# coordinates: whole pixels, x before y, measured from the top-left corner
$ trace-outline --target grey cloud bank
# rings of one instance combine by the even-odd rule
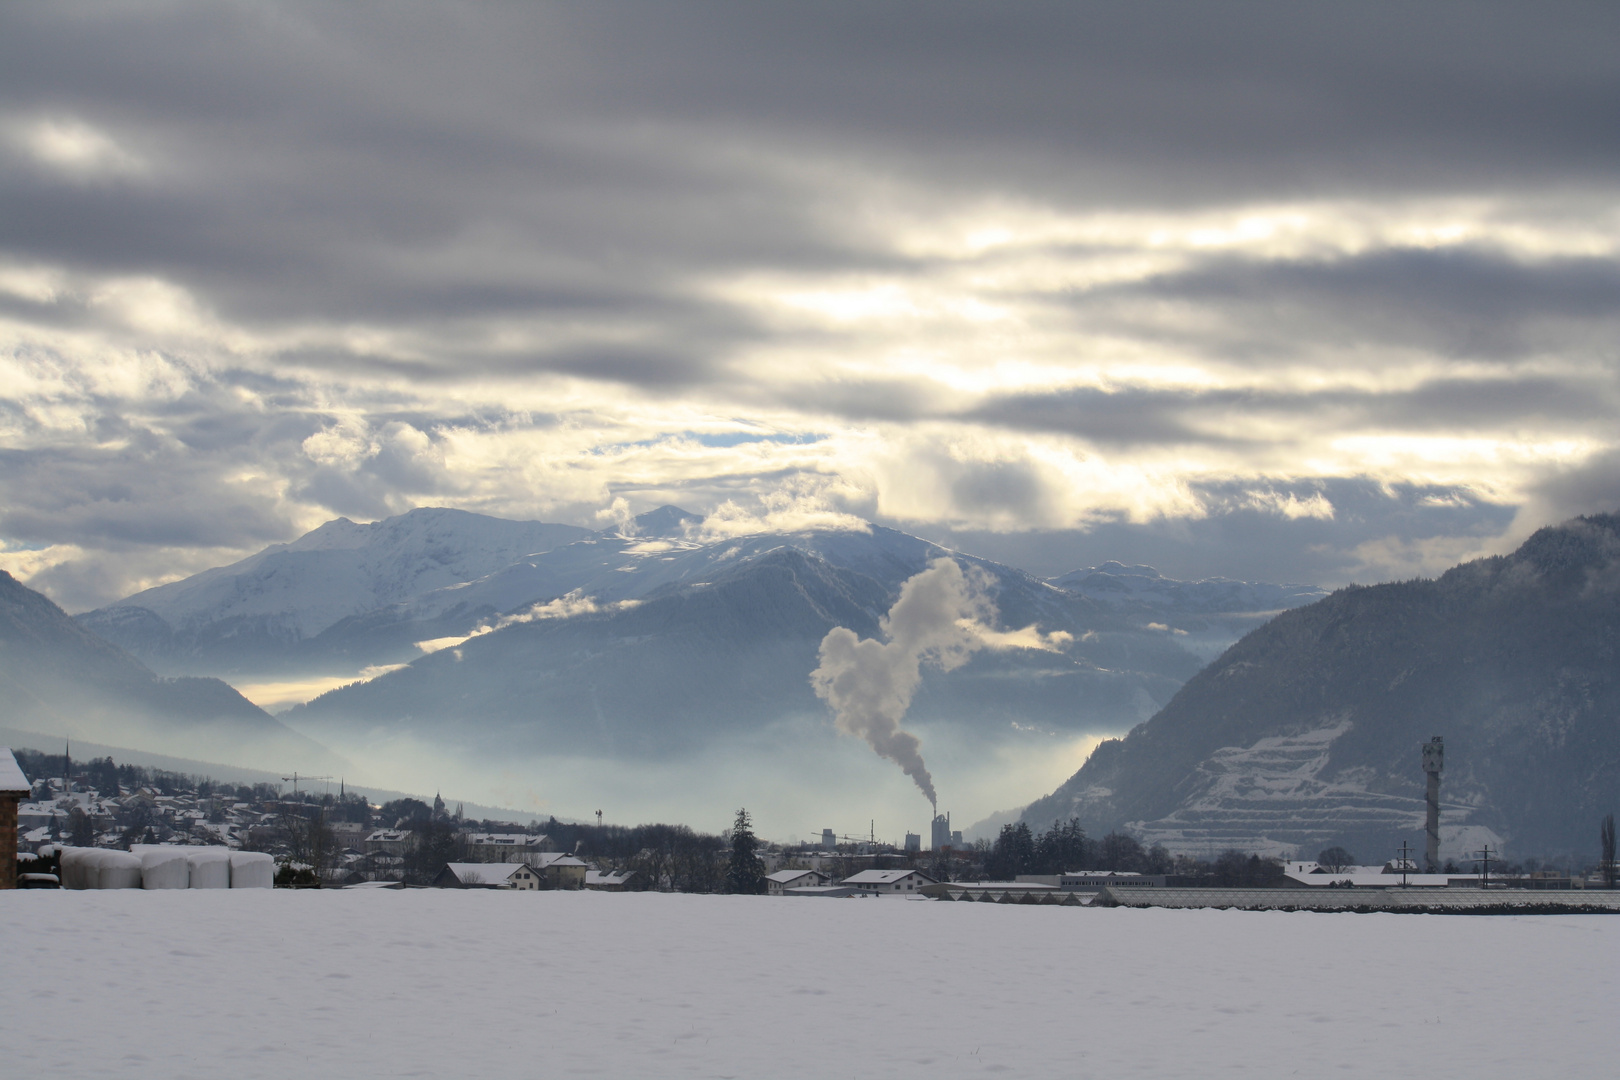
[[[234,558],[338,515],[372,519],[425,503],[587,524],[617,497],[636,510],[674,501],[739,521],[788,514],[856,514],[1052,573],[1104,558],[1166,562],[1170,572],[1338,581],[1429,573],[1572,513],[1613,509],[1620,220],[1620,12],[1601,4],[1140,5],[606,5],[398,10],[381,6],[59,4],[8,9],[0,51],[0,564],[75,611]]]

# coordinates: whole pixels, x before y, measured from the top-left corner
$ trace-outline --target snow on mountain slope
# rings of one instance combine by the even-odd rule
[[[1056,586],[1118,608],[1167,609],[1190,613],[1273,613],[1312,602],[1327,595],[1327,591],[1315,585],[1251,583],[1216,577],[1192,582],[1166,578],[1151,566],[1127,565],[1111,561],[1094,567],[1077,570],[1048,580]]]
[[[1350,721],[1341,720],[1312,730],[1262,738],[1248,746],[1221,748],[1199,764],[1184,803],[1160,820],[1128,822],[1126,828],[1146,845],[1161,844],[1173,853],[1208,857],[1231,848],[1285,858],[1314,853],[1324,835],[1365,838],[1409,836],[1423,832],[1426,809],[1424,800],[1411,794],[1378,790],[1372,769],[1351,769],[1329,778],[1325,774],[1334,743],[1351,729]],[[1447,798],[1442,804],[1441,858],[1464,862],[1485,841],[1500,850],[1503,837],[1469,820],[1477,807]],[[1387,854],[1374,848],[1368,857],[1381,858]]]
[[[440,588],[477,579],[534,552],[545,551],[590,534],[574,526],[505,520],[451,509],[423,508],[367,525],[338,518],[287,544],[275,545],[240,562],[146,591],[79,618],[83,625],[165,667],[191,668],[183,659],[189,655],[203,657],[223,646],[236,654],[285,646],[314,637],[340,620],[411,599]]]
[[[1163,710],[1120,740],[1103,743],[1071,779],[1024,811],[1031,827],[1074,815],[1092,832],[1124,827],[1199,850],[1224,843],[1245,850],[1340,843],[1367,858],[1383,858],[1403,840],[1422,842],[1417,820],[1425,783],[1417,748],[1436,734],[1446,741],[1444,796],[1454,809],[1446,823],[1515,857],[1566,854],[1584,858],[1595,848],[1598,822],[1620,802],[1620,671],[1615,662],[1620,634],[1620,513],[1580,518],[1539,530],[1512,554],[1463,563],[1437,578],[1342,589],[1315,603],[1284,612],[1242,639],[1187,682]]]
[[[638,528],[634,535],[604,532],[517,561],[478,580],[438,589],[402,606],[402,614],[412,618],[435,618],[457,609],[507,612],[576,591],[607,603],[638,598],[665,587],[701,581],[743,561],[779,547],[792,547],[893,587],[922,568],[929,558],[945,553],[943,548],[907,534],[875,526],[865,530],[840,530],[786,534],[763,534],[727,539],[710,539],[693,529],[673,530],[662,536]],[[684,520],[696,526],[703,519],[687,514]],[[668,506],[643,518],[675,509]]]

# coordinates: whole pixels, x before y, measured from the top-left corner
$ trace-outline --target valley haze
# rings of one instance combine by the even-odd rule
[[[1620,7],[1569,0],[1272,5],[730,3],[466,5],[123,3],[8,5],[0,38],[0,612],[3,726],[175,756],[334,772],[388,789],[444,790],[529,812],[721,826],[744,804],[770,837],[927,831],[931,792],[962,827],[1080,818],[1204,855],[1226,843],[1274,853],[1335,841],[1386,855],[1414,823],[1414,744],[1440,733],[1455,750],[1444,796],[1448,851],[1486,843],[1585,857],[1613,787],[1612,516],[1620,504],[1620,173]]]
[[[582,816],[601,805],[629,820],[675,817],[724,820],[730,802],[746,802],[776,836],[863,831],[874,817],[893,836],[923,828],[930,810],[898,772],[837,730],[811,682],[830,635],[872,640],[890,631],[904,586],[930,572],[951,569],[979,621],[958,627],[955,610],[911,620],[959,650],[951,670],[913,657],[918,682],[895,716],[923,736],[923,753],[947,785],[944,804],[964,824],[1023,803],[1067,778],[1101,736],[1121,733],[1153,713],[1211,656],[1280,609],[1318,599],[1321,589],[1224,581],[1176,582],[1145,568],[1111,564],[1048,581],[886,528],[858,523],[788,534],[716,535],[701,515],[668,505],[598,532],[427,507],[367,525],[335,520],[294,542],[79,616],[77,621],[167,676],[217,676],[248,690],[342,684],[276,715],[281,722],[346,758],[353,782],[443,790],[541,815]]]

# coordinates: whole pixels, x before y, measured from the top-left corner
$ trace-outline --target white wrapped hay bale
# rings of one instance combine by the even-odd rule
[[[63,888],[80,890],[95,888],[94,850],[74,847],[62,847],[59,868]]]
[[[141,862],[142,879],[141,884],[144,889],[184,889],[190,887],[190,865],[185,849],[178,847],[145,846],[138,854]]]
[[[273,857],[268,854],[257,852],[232,852],[229,859],[231,888],[272,888],[275,870]]]
[[[140,888],[142,883],[142,865],[139,857],[128,852],[113,850],[95,851],[97,870],[95,887],[101,889]]]
[[[225,848],[193,848],[188,851],[188,859],[190,866],[190,888],[229,888],[231,883],[231,853]]]

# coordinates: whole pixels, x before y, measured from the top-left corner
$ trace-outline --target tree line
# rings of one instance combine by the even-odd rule
[[[1077,818],[1057,822],[1038,835],[1024,821],[1006,825],[985,854],[984,869],[988,879],[1010,881],[1021,875],[1058,875],[1074,871],[1124,872],[1198,879],[1213,885],[1236,887],[1265,887],[1278,883],[1285,875],[1281,861],[1231,849],[1210,860],[1171,855],[1161,844],[1145,848],[1133,836],[1115,831],[1095,840],[1087,835]],[[940,871],[949,873],[941,859]]]

